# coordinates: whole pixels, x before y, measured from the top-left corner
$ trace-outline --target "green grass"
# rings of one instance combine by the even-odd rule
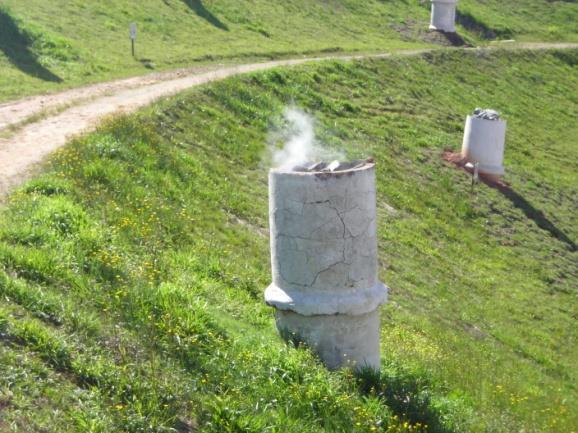
[[[104,80],[191,65],[220,62],[238,62],[265,58],[294,56],[303,54],[377,51],[426,46],[429,39],[426,34],[429,17],[429,3],[416,0],[332,0],[317,2],[306,0],[257,0],[240,2],[235,0],[152,0],[133,1],[123,0],[92,2],[80,0],[3,0],[0,10],[0,101]],[[578,3],[541,0],[493,0],[486,2],[462,0],[460,4],[460,33],[471,43],[484,42],[486,38],[555,41],[577,41]],[[138,23],[137,58],[131,58],[128,26],[130,22]]]
[[[111,118],[94,133],[71,143],[55,155],[45,174],[22,187],[5,203],[0,231],[0,431],[45,432],[259,432],[424,431],[435,432],[572,432],[578,422],[576,348],[576,219],[578,126],[575,122],[578,50],[559,52],[436,53],[420,57],[347,63],[333,62],[243,76],[200,88],[160,103],[137,115]],[[286,105],[293,103],[316,115],[318,134],[328,146],[345,150],[350,158],[373,156],[377,162],[379,221],[380,278],[391,287],[390,301],[382,310],[382,371],[379,377],[326,372],[306,349],[287,346],[277,337],[272,310],[264,305],[262,294],[270,279],[267,227],[267,138]],[[482,184],[471,194],[469,176],[441,160],[442,151],[460,148],[465,114],[478,105],[500,109],[508,120],[507,179],[517,195],[505,195]]]

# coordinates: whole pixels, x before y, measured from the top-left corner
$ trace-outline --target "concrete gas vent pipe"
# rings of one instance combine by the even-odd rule
[[[377,278],[376,201],[374,163],[369,161],[357,161],[352,163],[319,164],[308,167],[297,167],[292,170],[271,170],[269,177],[271,246],[273,283],[266,289],[265,298],[267,304],[276,308],[277,327],[284,338],[308,344],[320,357],[329,369],[345,367],[379,369],[380,361],[379,338],[379,306],[387,300],[387,288]]]
[[[478,108],[474,112],[474,114],[467,117],[465,128],[462,150],[462,157],[468,162],[474,164],[478,163],[478,169],[480,173],[495,176],[500,176],[504,175],[505,171],[503,164],[506,134],[506,122],[500,119],[499,113],[493,110],[483,110]]]
[[[431,0],[432,5],[430,29],[440,31],[451,33],[455,33],[456,29],[455,25],[456,19],[456,11],[458,0]]]

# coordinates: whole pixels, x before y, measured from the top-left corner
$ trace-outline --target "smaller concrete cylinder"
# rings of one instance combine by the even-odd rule
[[[506,131],[506,122],[498,119],[494,120],[484,119],[469,115],[466,122],[462,151],[462,155],[465,160],[473,164],[478,163],[478,169],[480,173],[498,176],[502,176],[505,172],[503,165]]]
[[[267,304],[276,308],[276,320],[279,331],[285,338],[306,343],[317,353],[329,369],[344,367],[379,369],[379,307],[386,299],[387,289],[377,278],[376,204],[374,163],[363,163],[353,168],[334,172],[322,171],[287,171],[271,170],[269,179],[272,274],[274,282],[266,289],[265,298]]]
[[[369,313],[357,315],[344,315],[340,314],[304,316],[291,311],[277,310],[276,315],[277,328],[285,339],[297,342],[305,342],[320,356],[327,368],[333,370],[344,367],[368,367],[378,370],[380,365],[379,345],[380,341],[379,335],[380,323],[379,310],[377,309]]]
[[[455,21],[456,23],[456,14],[457,0],[431,0],[432,5],[430,29],[440,31],[452,33],[456,33]]]

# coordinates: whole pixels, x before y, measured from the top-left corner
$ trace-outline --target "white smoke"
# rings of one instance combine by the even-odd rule
[[[282,170],[290,170],[297,166],[310,162],[334,160],[338,159],[343,160],[343,155],[325,148],[317,141],[315,134],[315,119],[304,111],[294,107],[289,107],[284,110],[283,116],[284,124],[282,130],[274,134],[275,141],[283,140],[284,144],[282,148],[273,149],[273,153],[272,157],[273,167]]]

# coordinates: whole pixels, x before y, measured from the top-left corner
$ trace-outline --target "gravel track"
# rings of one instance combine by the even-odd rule
[[[111,114],[121,112],[131,112],[150,104],[159,98],[177,93],[185,89],[240,74],[269,69],[282,66],[291,66],[323,60],[356,60],[366,58],[382,58],[396,55],[413,56],[436,50],[437,49],[408,50],[372,55],[315,57],[273,61],[224,67],[217,65],[210,67],[191,69],[183,69],[91,85],[47,95],[30,97],[0,105],[0,134],[7,137],[0,138],[0,196],[4,195],[16,186],[33,175],[46,156],[63,145],[72,137],[95,129],[100,119]],[[578,48],[578,44],[552,43],[538,43],[534,44],[504,44],[483,48],[467,48],[462,50],[525,49],[569,49]]]

